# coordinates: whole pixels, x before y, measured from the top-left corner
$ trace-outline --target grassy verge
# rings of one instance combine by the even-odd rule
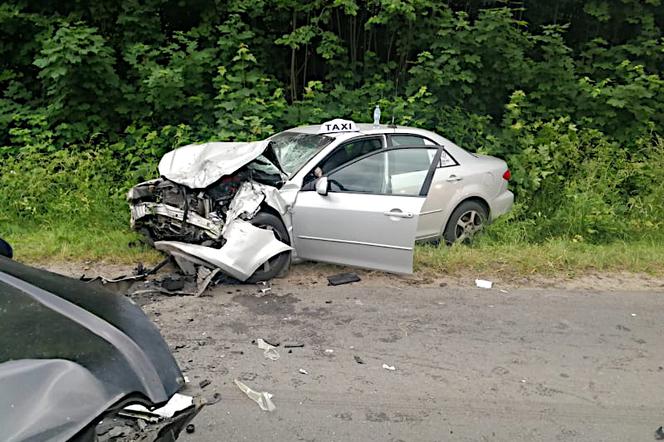
[[[657,240],[644,240],[627,243],[619,242],[603,245],[596,245],[560,240],[539,244],[499,244],[485,241],[473,246],[460,245],[452,247],[418,246],[415,255],[415,269],[418,273],[427,275],[458,274],[473,272],[484,275],[523,276],[538,275],[571,277],[590,272],[616,272],[623,271],[656,275],[664,275],[664,242]],[[63,225],[39,228],[32,226],[10,225],[1,234],[14,246],[17,259],[25,262],[38,263],[64,261],[101,261],[109,263],[130,264],[138,262],[155,263],[161,256],[151,248],[139,244],[139,236],[128,229],[100,229],[93,226],[76,228]]]
[[[75,227],[67,225],[61,225],[39,228],[31,226],[27,227],[12,225],[1,235],[13,246],[16,260],[31,263],[40,263],[70,261],[101,261],[109,263],[126,264],[139,262],[150,263],[158,262],[160,254],[154,250],[140,243],[138,235],[128,229],[124,230],[111,230],[103,228],[87,227]]]
[[[491,275],[515,276],[524,275],[566,276],[571,277],[590,272],[623,272],[646,273],[652,275],[664,275],[664,243],[657,241],[615,242],[610,244],[596,245],[560,240],[537,244],[503,244],[485,243],[470,247],[462,245],[451,247],[419,246],[416,251],[415,270],[425,274],[453,274],[470,271]]]

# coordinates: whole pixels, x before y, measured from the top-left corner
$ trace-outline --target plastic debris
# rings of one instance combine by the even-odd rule
[[[395,366],[391,366],[387,364],[383,364],[382,367],[383,368],[390,371],[394,371],[396,370]]]
[[[348,273],[343,273],[330,276],[327,278],[330,286],[334,286],[351,283],[361,281],[361,279],[356,273],[352,272],[346,272]]]
[[[188,433],[190,434],[195,432],[195,425],[193,424],[188,424],[185,429],[186,433]]]
[[[271,283],[269,282],[264,281],[257,283],[258,291],[262,295],[264,295],[272,291]]]
[[[202,388],[204,388],[211,384],[211,381],[207,379],[205,379],[199,383],[199,387]]]
[[[475,282],[476,286],[479,288],[491,289],[492,288],[493,282],[491,281],[479,279],[476,279]]]
[[[365,363],[359,356],[355,355],[354,354],[354,359],[357,364],[365,364]]]
[[[303,348],[304,346],[304,344],[298,343],[290,343],[288,344],[284,344],[284,348]]]
[[[304,369],[300,368],[299,371],[299,373],[306,375],[308,375],[308,372]]]
[[[631,315],[632,317],[636,317],[638,315],[636,313],[632,313]]]
[[[164,407],[153,410],[149,410],[145,407],[143,405],[137,404],[130,405],[124,408],[119,414],[124,416],[144,418],[172,418],[177,413],[194,405],[193,397],[175,393]]]
[[[258,338],[260,339],[256,339],[256,343],[259,349],[264,350],[264,356],[269,359],[274,361],[280,358],[279,354],[274,346],[269,344],[262,339]]]
[[[256,402],[263,411],[273,411],[277,408],[270,399],[274,396],[267,392],[258,392],[252,389],[237,379],[235,379],[234,382],[238,387],[242,391],[251,399]]]
[[[334,353],[334,350],[333,349],[327,349],[324,351],[326,354],[330,354]]]

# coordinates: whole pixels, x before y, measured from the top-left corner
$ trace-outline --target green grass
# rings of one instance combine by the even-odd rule
[[[597,245],[561,240],[539,244],[502,244],[482,240],[475,246],[458,245],[453,247],[439,246],[417,246],[415,256],[415,271],[422,275],[453,275],[471,272],[488,276],[512,277],[537,275],[570,277],[592,272],[615,272],[622,271],[655,275],[664,275],[664,242],[660,240],[642,240],[628,243],[618,242],[602,245]],[[154,263],[159,261],[160,253],[139,243],[139,236],[128,228],[118,229],[98,228],[94,226],[72,227],[64,224],[52,226],[39,226],[4,225],[0,234],[13,245],[17,259],[24,262],[37,263],[72,261],[83,262],[87,261],[126,264],[132,264],[137,262]]]
[[[457,245],[452,247],[418,246],[415,255],[415,270],[423,274],[455,274],[470,271],[478,272],[484,275],[509,276],[521,276],[538,275],[571,277],[593,272],[623,272],[644,273],[652,275],[664,275],[664,242],[657,240],[628,242],[616,242],[608,244],[597,245],[561,240],[557,240],[539,244],[505,244],[485,243],[474,246]]]
[[[110,230],[106,228],[95,228],[94,226],[78,227],[63,224],[54,226],[21,226],[17,225],[3,226],[3,230],[0,235],[13,246],[16,260],[31,263],[43,263],[59,261],[75,261],[82,262],[89,261],[125,264],[139,262],[150,263],[159,262],[160,254],[156,251],[140,243],[138,235],[129,229]]]

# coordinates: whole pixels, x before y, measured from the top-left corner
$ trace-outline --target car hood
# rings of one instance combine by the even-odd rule
[[[232,174],[242,167],[259,157],[268,148],[269,140],[254,142],[213,142],[202,144],[194,144],[183,146],[165,154],[159,164],[159,171],[161,175],[170,180],[193,189],[203,189],[218,181],[221,177]]]
[[[141,310],[127,298],[64,276],[26,266],[0,256],[0,398],[0,427],[7,440],[67,440],[98,419],[109,408],[128,401],[144,403],[149,406],[163,404],[184,385],[182,374],[159,332]]]

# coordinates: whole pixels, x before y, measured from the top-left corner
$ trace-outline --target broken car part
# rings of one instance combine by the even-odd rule
[[[267,392],[258,392],[252,389],[237,379],[235,379],[234,382],[242,392],[243,392],[251,399],[256,402],[263,411],[273,411],[277,408],[270,399],[274,396]]]
[[[216,267],[233,277],[241,281],[245,281],[251,277],[257,269],[271,258],[281,253],[291,251],[291,247],[276,239],[273,232],[255,227],[248,222],[237,219],[227,226],[226,233],[228,240],[220,249],[193,244],[189,244],[172,241],[161,241],[155,243],[155,247],[159,250],[165,251],[171,254],[178,254],[192,260]]]
[[[330,286],[334,286],[351,283],[361,281],[361,279],[356,273],[350,272],[346,272],[348,273],[343,273],[335,275],[330,276],[327,278]]]
[[[158,330],[140,309],[127,298],[70,278],[31,267],[0,257],[0,398],[0,426],[3,438],[11,440],[48,439],[67,440],[77,435],[85,437],[79,440],[93,440],[95,426],[105,416],[114,414],[129,403],[139,403],[152,408],[167,403],[184,384],[182,374]]]

